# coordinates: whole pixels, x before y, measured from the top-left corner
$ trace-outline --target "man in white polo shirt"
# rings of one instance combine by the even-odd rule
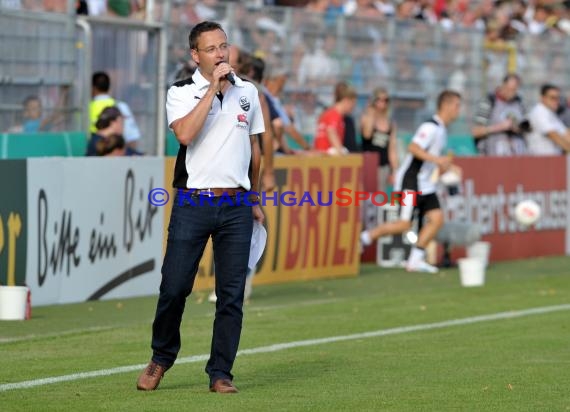
[[[263,223],[264,216],[258,203],[243,196],[248,191],[259,192],[260,149],[254,136],[265,131],[257,90],[254,85],[237,77],[228,63],[229,47],[226,34],[218,23],[205,21],[195,26],[189,35],[190,53],[198,67],[191,79],[175,83],[168,91],[166,106],[169,127],[173,130],[180,144],[174,172],[174,187],[179,189],[174,201],[168,232],[167,248],[162,268],[162,278],[153,329],[152,344],[153,355],[149,364],[139,377],[137,384],[138,390],[155,390],[165,372],[173,365],[181,346],[180,326],[186,299],[191,292],[202,254],[210,235],[213,241],[217,299],[210,358],[205,368],[210,380],[210,391],[221,393],[236,393],[231,371],[236,355],[241,334],[243,298],[254,219]],[[250,160],[252,165],[251,182],[248,173]]]
[[[532,130],[526,136],[529,153],[533,155],[558,155],[570,152],[570,132],[557,115],[557,110],[560,103],[561,94],[559,88],[550,84],[546,84],[541,87],[541,101],[529,112],[528,119]]]

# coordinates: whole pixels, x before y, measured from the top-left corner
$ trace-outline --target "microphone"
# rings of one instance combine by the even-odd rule
[[[235,77],[233,73],[231,72],[225,76],[225,79],[231,83],[233,85],[235,85]],[[217,65],[216,66],[222,63],[224,62],[219,62],[215,64]]]

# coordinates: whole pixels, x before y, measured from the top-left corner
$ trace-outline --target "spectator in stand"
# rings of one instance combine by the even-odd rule
[[[44,0],[41,2],[43,7],[43,11],[49,12],[60,13],[66,13],[67,11],[67,1],[63,0]],[[31,3],[26,1],[23,3]]]
[[[122,133],[129,147],[135,149],[141,134],[130,108],[126,103],[114,99],[109,93],[111,86],[110,76],[104,72],[95,72],[92,77],[92,99],[89,107],[91,123],[91,133],[96,132],[97,129],[95,124],[103,110],[107,107],[116,106],[120,111],[124,120],[124,134]]]
[[[325,13],[329,5],[329,0],[308,0],[307,4],[304,7],[305,11],[311,13]]]
[[[344,116],[349,114],[354,110],[357,100],[357,94],[354,88],[343,82],[339,82],[335,87],[335,104],[323,112],[319,119],[314,144],[316,150],[327,154],[336,156],[346,154],[349,152],[345,145],[345,123]]]
[[[265,67],[265,64],[262,59],[256,58],[235,46],[230,46],[230,55],[229,62],[232,67],[236,67],[238,75],[246,80],[250,81],[257,89],[266,132],[260,134],[260,146],[262,151],[263,163],[261,175],[262,191],[272,191],[276,186],[273,162],[274,154],[274,135],[271,123],[270,110],[267,100],[264,93],[262,84]]]
[[[549,8],[546,5],[538,4],[534,7],[534,12],[528,24],[528,29],[530,34],[538,35],[542,34],[548,30],[547,20],[551,12]]]
[[[112,134],[106,138],[98,140],[95,145],[96,153],[97,156],[141,156],[142,154],[129,147],[127,147],[124,139],[122,135],[116,134]]]
[[[529,153],[533,155],[557,155],[566,153],[570,153],[570,131],[564,124],[558,116],[558,112],[561,99],[561,94],[559,88],[551,84],[546,84],[541,87],[541,100],[528,114],[531,130],[526,136],[528,145]]]
[[[412,0],[402,0],[398,5],[396,11],[396,18],[399,20],[408,20],[415,19],[417,12],[416,2]]]
[[[107,14],[107,1],[105,0],[86,0],[87,6],[87,11],[89,16],[102,16]]]
[[[86,156],[100,156],[114,153],[114,155],[139,155],[142,154],[129,147],[124,148],[125,141],[123,137],[124,127],[124,118],[118,107],[113,106],[111,107],[106,107],[101,113],[96,123],[96,132],[92,134],[87,146]]]
[[[306,52],[301,61],[298,70],[298,84],[304,85],[308,88],[312,88],[323,86],[331,86],[335,84],[340,73],[340,65],[334,54],[336,47],[336,37],[332,34],[328,34],[323,38],[316,38],[309,40],[308,45],[309,50]]]
[[[279,144],[278,151],[285,154],[294,154],[295,152],[288,145],[286,139],[286,135],[291,136],[296,143],[304,150],[310,150],[310,146],[301,133],[297,129],[288,115],[286,110],[280,100],[281,94],[290,73],[283,67],[270,66],[266,69],[264,93],[270,106],[272,122],[275,138]]]
[[[309,140],[311,143],[317,126],[318,119],[323,108],[314,92],[309,89],[299,88],[289,92],[288,97],[288,102],[285,107],[296,128],[306,137],[311,136]]]
[[[79,15],[87,15],[89,14],[88,9],[88,4],[86,0],[77,0],[76,3],[76,14]]]
[[[520,33],[528,33],[528,25],[525,19],[525,15],[528,5],[525,0],[517,0],[513,2],[511,16],[511,21],[510,23],[512,27]]]
[[[526,146],[521,130],[520,125],[524,118],[526,111],[521,98],[518,93],[521,82],[520,76],[514,74],[509,74],[503,78],[503,82],[494,93],[491,93],[479,102],[472,130],[478,152],[482,155],[493,156],[504,156],[523,155],[527,153]]]
[[[107,0],[107,11],[109,15],[119,17],[129,17],[131,13],[131,0]]]
[[[369,105],[366,108],[360,119],[363,151],[376,152],[379,154],[378,172],[378,181],[379,189],[386,190],[388,186],[393,184],[394,180],[393,175],[398,167],[397,138],[397,125],[390,117],[389,109],[390,99],[389,95],[386,89],[382,88],[378,88],[373,91]]]
[[[253,55],[262,59],[270,66],[280,65],[279,55],[283,52],[282,40],[285,38],[286,34],[285,28],[282,24],[277,22],[273,19],[261,13],[259,13],[256,18],[254,27],[247,27],[250,31],[251,37],[254,44]]]
[[[58,125],[64,121],[64,116],[63,109],[66,105],[69,89],[67,85],[60,88],[59,100],[56,107],[51,115],[47,116],[43,116],[43,110],[41,101],[39,97],[35,95],[31,95],[26,98],[23,103],[23,107],[22,116],[23,120],[21,124],[12,127],[7,130],[8,133],[30,133],[45,132],[54,130]]]
[[[384,16],[381,10],[376,6],[375,1],[371,0],[349,0],[345,5],[345,14],[350,16],[354,16],[358,18],[374,19],[381,20]]]
[[[377,0],[376,2],[375,0],[375,5],[381,12],[384,16],[388,17],[392,17],[396,14],[396,10],[394,6],[393,1],[387,0]]]
[[[362,151],[361,146],[357,141],[356,124],[354,118],[351,113],[348,113],[343,116],[345,126],[344,139],[344,146],[348,151],[350,153],[358,153]]]

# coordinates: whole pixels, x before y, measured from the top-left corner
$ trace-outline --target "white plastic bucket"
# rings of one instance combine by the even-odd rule
[[[0,286],[0,320],[25,320],[27,298],[28,288],[25,286]]]
[[[467,258],[476,258],[480,259],[483,263],[486,268],[488,265],[489,259],[491,246],[490,242],[478,241],[467,247]]]
[[[485,277],[485,268],[484,263],[481,259],[477,258],[463,258],[458,260],[459,269],[461,285],[465,287],[481,286],[484,285]]]

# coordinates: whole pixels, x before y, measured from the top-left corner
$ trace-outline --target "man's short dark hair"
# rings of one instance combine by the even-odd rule
[[[189,46],[191,50],[198,48],[198,39],[201,34],[205,32],[208,32],[216,30],[220,30],[225,33],[225,32],[220,24],[212,21],[205,21],[200,23],[193,27],[189,35]]]
[[[336,84],[334,88],[334,99],[336,103],[346,98],[352,98],[357,99],[357,93],[355,89],[349,84],[347,82],[341,81]]]
[[[552,84],[546,83],[541,86],[541,96],[545,96],[550,90],[554,90],[559,91],[561,90],[556,86]]]
[[[240,49],[237,61],[237,72],[240,74],[245,75],[249,75],[250,72],[252,68],[252,61],[253,57],[249,52]]]
[[[108,74],[104,72],[100,71],[102,72],[95,72],[92,77],[92,87],[98,90],[98,91],[106,93],[110,90],[110,78]]]
[[[122,114],[119,109],[115,106],[111,106],[103,109],[98,118],[95,124],[97,130],[105,129],[110,126],[111,122],[122,116]]]
[[[452,90],[443,90],[439,95],[437,99],[437,108],[438,110],[442,108],[443,104],[451,100],[456,98],[460,99],[462,98],[460,93],[456,91]]]
[[[27,107],[28,104],[33,101],[40,101],[39,97],[36,95],[28,95],[23,102],[23,106],[24,108]]]
[[[503,84],[505,84],[511,80],[513,80],[513,79],[517,81],[519,85],[522,84],[522,80],[520,76],[518,74],[514,73],[509,73],[505,75],[503,79]]]
[[[265,63],[263,59],[258,57],[252,57],[253,80],[260,82],[263,80],[264,76],[265,67],[266,67]]]
[[[123,136],[119,134],[113,134],[96,142],[96,152],[98,156],[105,156],[111,153],[117,149],[124,149],[126,145],[125,140]]]

